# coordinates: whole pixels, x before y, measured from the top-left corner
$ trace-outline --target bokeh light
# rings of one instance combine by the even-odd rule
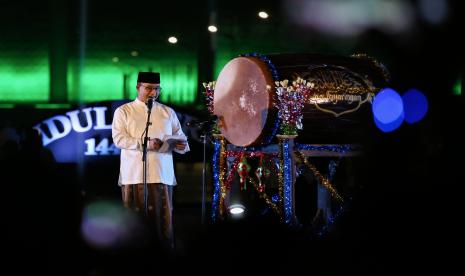
[[[373,101],[372,109],[374,117],[375,123],[379,129],[385,132],[390,132],[398,128],[402,124],[404,117],[404,110],[402,98],[400,96],[396,91],[390,88],[384,88],[376,95]]]
[[[81,225],[81,234],[85,242],[92,247],[100,249],[106,249],[117,248],[135,244],[141,236],[146,235],[147,232],[138,216],[133,213],[129,210],[125,208],[119,203],[108,201],[98,201],[87,205],[83,211],[83,217]]]
[[[428,108],[428,102],[426,96],[420,91],[416,89],[410,89],[402,96],[403,104],[404,105],[405,121],[410,124],[415,123],[423,119],[427,112]]]
[[[218,31],[218,29],[215,25],[211,25],[209,26],[208,27],[208,31],[213,33]]]

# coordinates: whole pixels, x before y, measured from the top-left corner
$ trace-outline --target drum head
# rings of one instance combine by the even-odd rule
[[[214,114],[220,118],[219,128],[226,139],[232,144],[239,146],[249,146],[258,143],[262,137],[262,133],[269,115],[269,110],[272,106],[272,95],[267,89],[268,85],[274,91],[274,84],[271,74],[264,63],[257,58],[249,57],[239,57],[232,60],[226,64],[218,76],[215,88],[214,97]]]

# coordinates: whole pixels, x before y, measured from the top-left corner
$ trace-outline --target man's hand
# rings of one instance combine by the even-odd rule
[[[155,150],[155,151],[159,150],[161,146],[163,143],[160,139],[156,138],[154,138],[149,140],[149,144],[148,149],[151,150]]]
[[[185,141],[181,141],[183,142],[177,142],[175,145],[175,147],[176,149],[181,151],[185,149],[187,144],[187,142]]]

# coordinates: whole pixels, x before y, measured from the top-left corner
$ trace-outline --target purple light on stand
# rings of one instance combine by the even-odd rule
[[[420,91],[416,89],[409,89],[402,97],[403,103],[405,111],[405,121],[410,124],[415,123],[423,119],[427,112],[428,108],[428,102],[426,96]]]
[[[402,123],[404,119],[404,108],[402,99],[398,93],[394,90],[390,88],[383,88],[381,92],[376,95],[373,101],[372,109],[375,123],[379,129],[385,132],[389,132],[393,131],[399,127]]]

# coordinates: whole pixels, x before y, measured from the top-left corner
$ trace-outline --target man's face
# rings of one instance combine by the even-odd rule
[[[149,83],[139,83],[137,87],[138,93],[138,99],[144,102],[146,102],[149,97],[153,97],[157,98],[160,92],[161,88],[159,84]]]

